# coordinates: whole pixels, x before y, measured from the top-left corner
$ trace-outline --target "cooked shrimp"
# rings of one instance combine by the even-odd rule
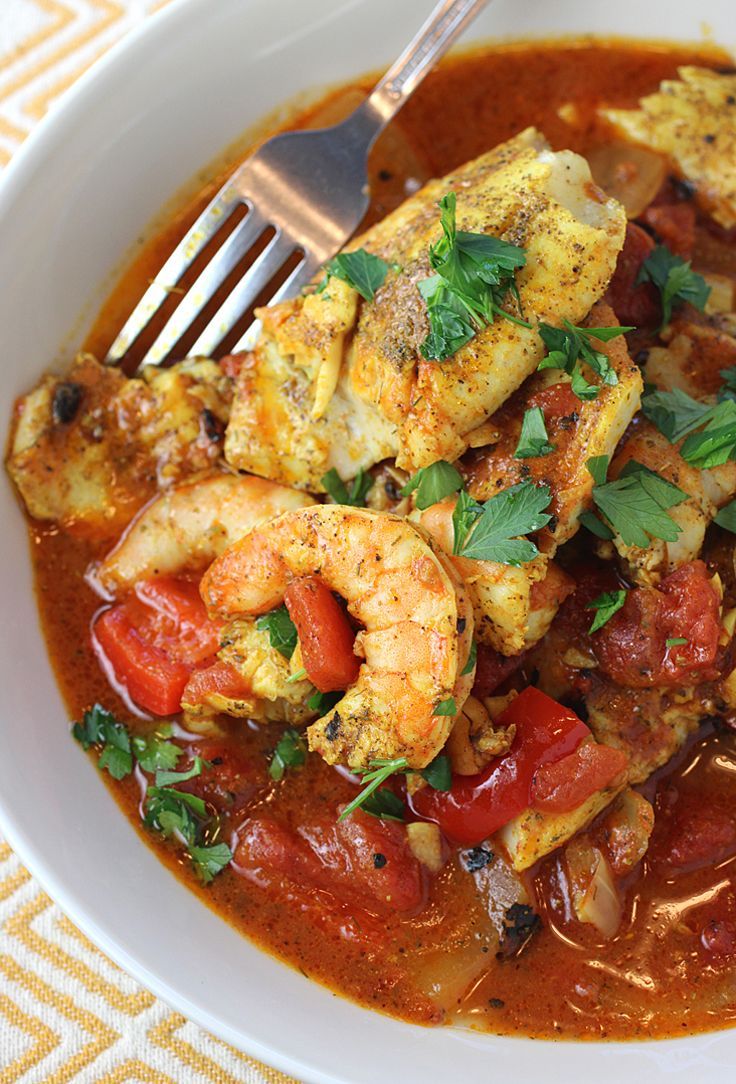
[[[292,509],[303,508],[315,502],[308,495],[253,476],[218,473],[167,491],[146,506],[134,520],[120,542],[103,561],[97,571],[98,580],[105,589],[115,594],[125,591],[141,578],[203,569],[230,545],[259,524]]]
[[[281,603],[288,583],[296,577],[317,575],[346,600],[350,614],[364,627],[356,639],[356,652],[364,657],[357,679],[333,710],[309,727],[309,745],[330,763],[343,762],[354,768],[365,767],[372,759],[406,757],[411,768],[424,768],[441,750],[452,727],[453,715],[435,714],[438,705],[452,696],[459,711],[470,690],[474,672],[464,675],[473,633],[473,614],[460,581],[445,558],[437,553],[411,524],[395,516],[366,509],[321,505],[290,512],[256,529],[229,548],[210,566],[202,582],[202,596],[211,612],[227,619],[263,614]]]

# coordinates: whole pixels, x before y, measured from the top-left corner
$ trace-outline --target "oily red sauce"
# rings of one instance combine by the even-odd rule
[[[552,855],[533,873],[545,924],[519,957],[495,962],[485,941],[484,920],[468,875],[453,858],[432,882],[426,905],[417,915],[375,914],[370,908],[319,907],[319,894],[225,871],[206,889],[199,886],[178,850],[143,832],[167,863],[215,909],[245,933],[307,974],[367,1005],[419,1023],[459,1020],[485,1030],[557,1038],[626,1038],[660,1036],[723,1027],[735,1019],[732,964],[736,951],[736,908],[734,901],[736,739],[729,733],[704,732],[646,789],[658,812],[651,852],[626,885],[626,917],[616,938],[605,943],[593,928],[571,922],[565,911],[557,856]],[[480,50],[450,61],[432,74],[377,146],[371,168],[373,200],[368,220],[379,219],[422,180],[443,173],[533,123],[543,130],[555,148],[589,149],[604,138],[594,115],[599,101],[629,107],[684,63],[727,64],[729,58],[713,50],[636,44],[582,42],[558,44],[523,44]],[[142,733],[151,725],[134,717],[107,683],[90,648],[89,624],[100,602],[83,579],[88,562],[107,550],[110,540],[81,540],[54,528],[30,524],[38,600],[51,658],[72,718],[98,700]],[[315,756],[283,783],[270,782],[267,771],[275,730],[223,719],[218,749],[240,804],[254,817],[276,815],[284,831],[294,830],[307,819],[334,818],[335,807],[354,796],[354,787]],[[97,319],[84,347],[101,356],[152,275],[223,179],[220,173],[197,195],[171,213],[165,226],[144,242]],[[484,975],[443,1014],[430,992],[437,975],[451,988],[444,965],[453,953],[466,959],[484,953]],[[291,122],[316,125],[343,114],[372,82],[366,76]],[[140,791],[133,776],[111,788],[132,822],[139,827]],[[560,115],[571,102],[578,110],[574,129]]]

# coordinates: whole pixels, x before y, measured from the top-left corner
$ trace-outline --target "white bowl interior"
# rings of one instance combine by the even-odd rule
[[[76,923],[106,952],[172,1006],[243,1050],[305,1080],[366,1082],[399,1078],[406,1084],[445,1079],[473,1084],[513,1073],[516,1080],[563,1081],[594,1066],[599,1084],[621,1078],[657,1080],[689,1071],[701,1082],[714,1081],[736,1061],[736,1031],[657,1044],[546,1044],[438,1029],[414,1028],[355,1007],[256,949],[183,888],[138,838],[68,735],[67,720],[38,628],[25,529],[6,478],[0,491],[4,528],[0,580],[5,632],[0,664],[2,756],[0,760],[0,825],[17,852]],[[3,348],[0,418],[9,419],[13,400],[59,357],[69,357],[125,253],[172,193],[259,117],[304,88],[331,83],[391,61],[431,7],[430,0],[277,0],[178,0],[97,66],[44,122],[14,162],[0,188],[0,320]],[[591,32],[699,40],[706,31],[727,48],[736,44],[732,0],[705,0],[699,5],[631,0],[605,5],[573,0],[496,0],[471,29],[473,38]]]

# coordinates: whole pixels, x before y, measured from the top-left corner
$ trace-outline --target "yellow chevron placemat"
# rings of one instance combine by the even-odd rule
[[[102,955],[69,921],[37,885],[6,844],[0,841],[0,1084],[224,1084],[291,1084],[287,1077],[244,1056],[170,1010]],[[106,49],[161,5],[159,0],[0,0],[0,170],[57,97]]]

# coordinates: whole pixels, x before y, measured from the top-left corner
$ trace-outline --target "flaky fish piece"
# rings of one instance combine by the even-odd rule
[[[564,317],[579,324],[608,285],[624,237],[625,211],[593,185],[586,161],[570,151],[552,152],[539,132],[530,129],[442,179],[432,181],[389,216],[352,243],[384,259],[391,268],[372,302],[361,301],[350,287],[332,278],[324,291],[261,310],[262,338],[243,366],[226,440],[226,457],[233,466],[298,486],[319,490],[321,477],[333,466],[346,478],[386,457],[396,456],[398,466],[411,471],[440,459],[456,460],[468,446],[468,435],[489,417],[535,368],[545,351],[535,325],[540,320],[559,325]],[[429,330],[426,308],[416,285],[431,274],[428,249],[440,236],[438,200],[450,191],[457,193],[457,229],[495,235],[526,250],[528,260],[517,276],[521,307],[530,329],[499,317],[444,363],[424,360],[419,349]]]
[[[736,225],[736,74],[728,74],[692,66],[678,68],[680,80],[664,80],[658,91],[642,99],[638,110],[604,109],[603,114],[624,137],[669,156],[678,172],[695,186],[695,199],[719,224],[728,229]]]
[[[127,380],[120,371],[101,365],[92,355],[81,354],[65,376],[46,375],[32,391],[18,401],[7,468],[30,515],[82,532],[89,529],[115,534],[157,490],[200,471],[211,469],[221,456],[223,436],[229,413],[232,384],[214,360],[192,359],[163,370],[148,367],[141,378]]]

